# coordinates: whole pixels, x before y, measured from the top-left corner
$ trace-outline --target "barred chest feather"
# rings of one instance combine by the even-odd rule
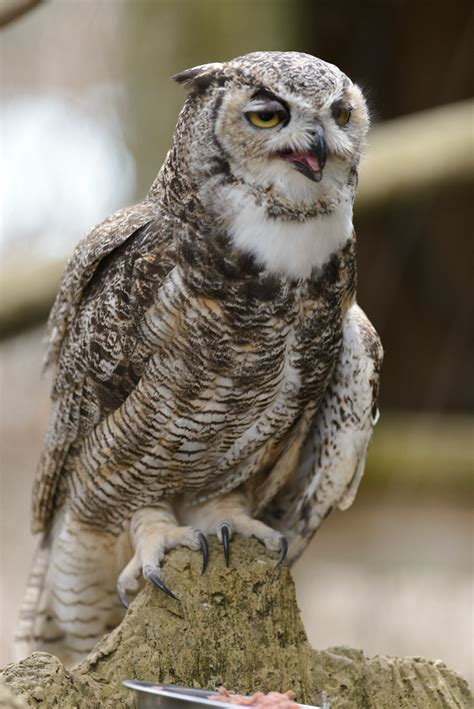
[[[340,347],[342,315],[352,298],[355,287],[354,243],[351,239],[306,280],[291,280],[271,274],[248,255],[230,250],[227,238],[215,239],[215,249],[211,252],[196,240],[192,246],[181,244],[181,267],[173,272],[161,291],[157,306],[147,311],[142,333],[155,350],[163,378],[163,388],[153,394],[165,398],[168,390],[178,397],[183,414],[177,418],[175,459],[187,468],[186,487],[205,499],[235,485],[275,459],[296,424],[308,407],[315,408],[321,399]],[[197,441],[192,432],[204,423],[208,434]],[[205,495],[201,486],[200,465],[206,466]],[[186,402],[192,402],[193,414],[186,414]]]
[[[134,475],[147,478],[146,504],[159,496],[185,492],[198,501],[219,495],[274,465],[308,411],[314,411],[322,397],[341,344],[342,317],[355,292],[355,242],[351,238],[319,268],[314,268],[309,279],[290,279],[271,273],[253,257],[232,246],[227,234],[180,229],[178,238],[169,242],[157,241],[155,224],[148,225],[107,266],[106,278],[102,282],[103,316],[97,308],[97,293],[91,290],[83,309],[84,316],[93,319],[97,331],[97,319],[129,323],[120,333],[120,348],[116,356],[116,344],[108,352],[103,338],[97,350],[98,363],[86,383],[89,392],[80,405],[88,407],[87,419],[99,411],[102,422],[76,446],[66,465],[71,467],[71,485],[76,488],[94,472],[102,455],[107,466],[115,465],[107,440],[116,427],[130,430],[127,446],[134,461]],[[112,314],[107,294],[109,287],[119,299]],[[136,437],[128,421],[140,419],[140,435]],[[91,457],[88,452],[90,446],[104,452]],[[164,279],[161,274],[166,263],[173,264]],[[119,282],[128,288],[118,289]]]

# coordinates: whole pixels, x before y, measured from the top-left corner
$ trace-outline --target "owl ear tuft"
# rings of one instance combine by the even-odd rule
[[[212,83],[219,82],[223,79],[223,73],[222,71],[224,64],[217,62],[191,68],[177,74],[172,77],[176,82],[199,92],[205,91]]]

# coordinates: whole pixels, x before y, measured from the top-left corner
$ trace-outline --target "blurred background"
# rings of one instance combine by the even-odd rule
[[[470,60],[474,18],[470,0],[422,2],[403,0],[369,0],[365,2],[302,0],[1,0],[1,281],[0,319],[1,391],[1,472],[0,545],[1,593],[0,666],[10,661],[13,629],[36,540],[29,533],[30,489],[48,413],[49,378],[41,378],[44,324],[66,259],[85,232],[114,210],[142,199],[162,163],[185,94],[169,77],[191,66],[258,50],[295,50],[309,52],[338,65],[365,90],[374,120],[354,211],[359,247],[359,301],[381,334],[386,353],[381,392],[381,417],[369,455],[367,471],[354,507],[328,519],[295,569],[298,595],[310,641],[318,648],[347,643],[370,654],[422,655],[444,661],[473,682],[473,403],[472,254],[474,130]],[[26,13],[12,20],[22,6]]]

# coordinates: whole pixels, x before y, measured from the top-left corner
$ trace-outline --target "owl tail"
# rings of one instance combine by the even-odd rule
[[[34,630],[41,598],[45,587],[45,583],[50,557],[51,549],[44,535],[35,553],[32,566],[20,610],[14,640],[14,654],[17,661],[25,657],[36,649],[34,641],[35,634]]]
[[[102,534],[69,519],[67,514],[57,515],[53,528],[43,537],[35,556],[20,614],[15,641],[15,653],[18,660],[36,650],[45,651],[55,655],[67,666],[72,666],[84,658],[106,631],[120,623],[124,613],[119,603],[115,588],[117,576],[117,538],[109,534]]]

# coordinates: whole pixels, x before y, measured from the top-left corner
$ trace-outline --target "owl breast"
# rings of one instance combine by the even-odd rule
[[[128,331],[128,372],[140,373],[135,385],[129,376],[124,387],[134,386],[118,408],[106,411],[107,398],[102,395],[103,388],[94,388],[104,418],[76,445],[67,459],[67,489],[60,494],[74,494],[74,504],[89,516],[109,514],[112,520],[113,510],[109,500],[105,511],[87,481],[93,478],[98,465],[112,486],[121,484],[122,471],[127,470],[134,484],[140,485],[141,495],[132,503],[148,505],[158,499],[184,493],[196,500],[208,499],[235,487],[264,470],[271,470],[282,455],[309,410],[314,412],[322,398],[341,344],[341,319],[354,287],[353,242],[348,243],[308,280],[294,281],[272,275],[241,253],[229,250],[228,240],[216,238],[214,251],[195,238],[190,249],[185,242],[177,245],[177,262],[158,288],[151,287],[140,312],[135,308],[134,326]],[[131,298],[124,293],[124,309],[134,306]],[[130,424],[135,420],[140,422],[139,428]],[[120,367],[114,373],[120,379]]]
[[[349,285],[345,276],[345,258],[343,250],[340,255],[333,258],[309,280],[291,283],[263,275],[247,278],[227,273],[225,287],[220,287],[214,264],[209,284],[200,271],[196,293],[190,274],[176,272],[158,300],[159,307],[148,312],[146,318],[146,335],[156,348],[155,357],[159,360],[162,380],[151,396],[166,399],[169,390],[175,394],[174,417],[167,425],[167,455],[184,470],[184,489],[205,499],[233,487],[265,467],[271,466],[279,456],[307,408],[315,409],[321,399],[340,346],[342,313]]]

